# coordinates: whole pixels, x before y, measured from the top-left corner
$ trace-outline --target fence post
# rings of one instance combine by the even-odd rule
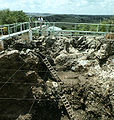
[[[107,25],[106,30],[107,34],[109,31],[109,26]]]
[[[10,25],[8,25],[8,33],[10,37]]]
[[[53,23],[53,37],[55,32],[54,30],[55,24],[56,23]]]
[[[1,30],[1,35],[3,35],[3,28],[2,30],[3,26],[2,25]]]
[[[16,22],[14,25],[14,34],[16,31]]]
[[[20,31],[22,31],[22,23],[20,23]]]
[[[4,49],[4,44],[3,40],[0,40],[0,51]]]
[[[32,40],[32,18],[33,17],[29,18],[29,39],[31,43]]]
[[[74,32],[76,36],[76,34],[77,24],[75,24],[75,32]]]
[[[35,27],[37,27],[37,21],[35,21]]]
[[[99,32],[99,23],[97,26],[97,32]]]

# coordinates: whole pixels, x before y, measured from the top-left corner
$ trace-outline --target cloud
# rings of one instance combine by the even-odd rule
[[[114,0],[17,0],[19,1],[15,0],[0,0],[0,9],[4,9],[9,8],[12,10],[22,10],[26,12],[30,12],[43,13],[59,13],[66,14],[64,13],[75,14],[113,14],[114,16]]]

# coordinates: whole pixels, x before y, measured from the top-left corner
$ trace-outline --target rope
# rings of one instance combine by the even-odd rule
[[[11,80],[11,79],[22,67],[26,64],[24,63],[12,76],[5,82],[3,86],[0,87],[0,90],[6,85],[9,80]]]
[[[30,84],[30,85],[33,84],[37,84],[39,83],[29,83],[31,82],[26,83],[22,83],[16,82],[18,83],[11,82],[7,82],[8,85],[9,84],[18,84],[16,85],[21,84],[29,85]],[[6,82],[0,82],[0,84],[5,84]],[[39,80],[40,80],[40,79],[39,78]]]
[[[2,70],[16,70],[16,69],[7,68],[9,69],[4,68],[0,68],[0,72]],[[29,72],[31,70],[17,70],[19,71],[28,71]],[[37,71],[40,72],[46,72],[46,71]],[[50,71],[47,71],[47,73],[48,72]]]
[[[34,98],[15,98],[15,97],[12,97],[12,98],[4,98],[4,97],[2,98],[1,96],[0,100],[33,101],[35,102],[36,101],[42,100],[42,101],[53,101],[53,99],[52,100],[51,99],[48,99],[46,98],[46,99],[42,99],[40,98],[38,99],[38,98],[34,99]],[[69,100],[73,102],[73,101],[75,102],[75,101],[77,101],[75,98],[74,100]],[[61,101],[59,99],[57,99],[55,97],[56,101]],[[34,100],[36,100],[34,101]]]
[[[46,100],[48,101],[50,99],[42,99],[38,98],[40,99],[36,98],[38,99],[30,98],[14,98],[16,97],[12,98],[14,97],[10,98],[3,98],[5,97],[2,98],[1,96],[0,100],[10,100],[23,101],[30,101],[37,100],[35,101],[43,100],[47,101]],[[52,101],[53,101],[53,100],[52,99]]]
[[[32,104],[29,110],[28,114],[30,114],[31,111],[35,102],[35,99],[34,99]]]

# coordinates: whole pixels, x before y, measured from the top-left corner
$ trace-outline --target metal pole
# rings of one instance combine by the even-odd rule
[[[32,22],[32,18],[33,17],[29,18],[29,37],[30,43],[32,40],[32,27],[31,29]]]
[[[3,40],[0,40],[0,50],[3,50],[4,49],[4,45]]]
[[[10,25],[8,25],[8,33],[10,37]]]
[[[37,21],[35,21],[35,27],[37,27]]]
[[[76,36],[76,32],[77,24],[75,24],[75,34]]]
[[[107,25],[106,30],[107,34],[109,31],[109,26]]]
[[[97,26],[97,32],[99,32],[99,23]]]
[[[14,33],[16,33],[16,22],[14,25]]]
[[[54,35],[54,31],[55,23],[53,23],[53,37]]]
[[[1,35],[3,35],[3,26],[1,29]]]
[[[20,25],[20,31],[22,31],[22,22]]]
[[[32,40],[32,29],[30,29],[29,32],[29,39],[31,43]]]

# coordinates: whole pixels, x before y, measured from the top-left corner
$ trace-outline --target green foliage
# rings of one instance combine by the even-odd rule
[[[111,25],[112,24],[114,24],[114,16],[108,19],[106,19],[102,22],[100,23],[103,24],[110,24],[109,26],[105,26],[107,27],[103,26],[100,26],[100,31],[101,31],[114,32],[114,26]]]
[[[15,23],[28,21],[28,18],[26,14],[22,11],[11,11],[8,9],[4,9],[6,10],[0,10],[0,22],[1,26],[3,24],[10,24]]]
[[[44,19],[49,21],[50,22],[65,22],[80,23],[98,23],[105,20],[108,20],[112,17],[114,17],[113,15],[74,15],[70,14],[72,15],[63,14],[61,15],[53,15],[44,17]]]
[[[50,15],[52,16],[47,16],[43,18],[51,22],[64,22],[79,23],[96,23],[100,24],[98,23],[105,24],[114,24],[114,16],[112,15]],[[97,31],[97,29],[98,27],[99,29],[98,31],[103,32],[114,32],[114,27],[110,26],[105,26],[107,25],[103,26],[103,25],[98,26],[96,25],[97,26],[93,25],[77,25],[76,28],[76,30],[83,31]],[[56,23],[56,26],[62,28],[64,30],[75,30],[75,24],[74,26],[69,24],[61,24],[57,25]]]

